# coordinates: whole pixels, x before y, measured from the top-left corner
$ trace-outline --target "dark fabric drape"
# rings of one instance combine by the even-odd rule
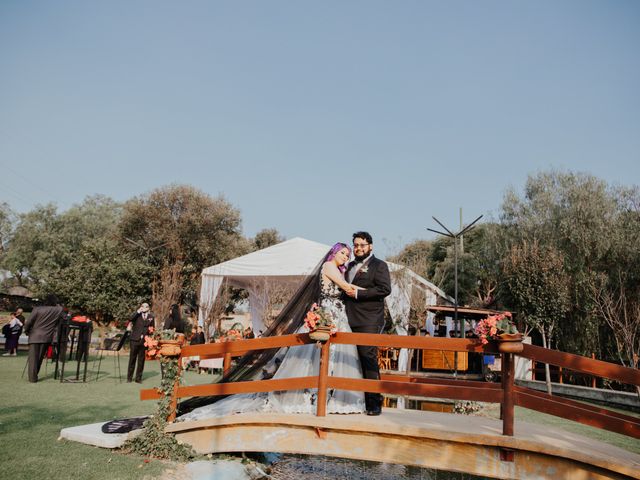
[[[264,333],[263,337],[293,334],[303,325],[305,316],[313,303],[318,301],[320,293],[320,283],[321,267],[325,260],[326,255],[314,269],[310,276],[305,279],[291,299],[271,325]],[[281,349],[262,350],[248,353],[239,358],[233,368],[221,379],[219,383],[240,381],[254,379],[265,366],[277,353]],[[178,414],[182,415],[198,407],[212,403],[222,398],[218,397],[197,397],[181,402],[178,408]]]

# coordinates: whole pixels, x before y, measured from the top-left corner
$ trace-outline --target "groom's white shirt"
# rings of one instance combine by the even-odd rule
[[[351,268],[348,273],[348,280],[351,284],[353,280],[362,267],[369,261],[372,256],[371,252],[361,263],[356,263],[354,268]],[[356,299],[357,297],[357,289],[356,291]],[[354,260],[352,263],[357,261]]]

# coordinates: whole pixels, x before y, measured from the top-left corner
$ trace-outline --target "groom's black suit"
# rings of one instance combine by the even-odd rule
[[[364,263],[350,283],[365,289],[357,292],[357,299],[344,295],[347,316],[351,330],[355,333],[381,333],[385,323],[384,318],[384,298],[391,293],[391,283],[387,263],[371,255]],[[363,371],[364,379],[380,379],[377,347],[371,346],[358,346],[358,352]],[[382,404],[382,395],[375,393],[365,393],[366,410],[375,410],[380,408]],[[349,280],[351,270],[357,268],[358,262],[354,261],[349,264],[345,277]]]

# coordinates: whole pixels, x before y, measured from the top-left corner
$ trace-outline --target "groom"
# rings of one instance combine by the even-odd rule
[[[362,288],[347,294],[345,301],[347,315],[351,329],[354,333],[381,333],[384,327],[384,298],[391,293],[391,282],[387,264],[373,256],[372,252],[373,248],[372,238],[369,233],[360,231],[353,234],[353,248],[355,260],[349,263],[346,273],[346,281]],[[379,379],[378,350],[376,346],[358,346],[357,348],[365,379]],[[367,393],[365,395],[366,410],[368,415],[380,415],[382,406],[382,395],[377,393]]]

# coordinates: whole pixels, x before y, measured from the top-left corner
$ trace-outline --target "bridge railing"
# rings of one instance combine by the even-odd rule
[[[380,380],[344,378],[328,375],[330,344],[343,344],[416,349],[497,354],[496,344],[483,345],[475,339],[464,339],[347,333],[339,332],[320,345],[321,350],[319,372],[317,376],[184,386],[177,384],[173,392],[169,421],[174,421],[178,398],[318,388],[317,416],[326,416],[327,390],[333,389],[500,403],[504,435],[512,436],[514,432],[514,409],[516,405],[573,420],[584,424],[634,437],[640,439],[640,418],[544,393],[514,384],[514,354],[502,353],[501,384],[480,381],[422,378],[409,375],[382,375]],[[614,380],[640,387],[640,371],[589,358],[525,344],[520,356],[583,373]],[[222,358],[225,372],[230,368],[232,357],[240,356],[250,351],[287,347],[295,347],[314,342],[306,334],[289,335],[183,347],[179,363],[185,357]],[[157,389],[147,389],[140,392],[141,400],[156,399],[161,395]]]

